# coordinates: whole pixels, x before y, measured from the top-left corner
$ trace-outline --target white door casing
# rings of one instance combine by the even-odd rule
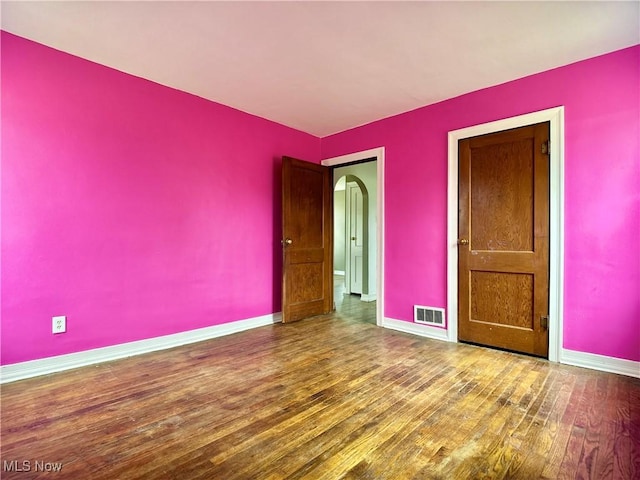
[[[384,221],[384,165],[385,151],[384,147],[378,147],[373,149],[344,155],[327,159],[321,161],[321,165],[336,167],[371,158],[375,158],[376,162],[376,185],[377,189],[376,208],[377,227],[375,232],[377,244],[376,253],[376,293],[377,297],[376,310],[376,324],[383,327],[384,311]],[[370,232],[371,236],[374,232]]]

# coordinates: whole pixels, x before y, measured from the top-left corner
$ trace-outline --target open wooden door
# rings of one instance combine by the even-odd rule
[[[331,168],[283,156],[282,173],[282,234],[283,262],[282,297],[282,323],[290,322],[317,315],[329,313],[333,310],[333,272],[332,257],[333,243],[332,232],[333,226],[332,217],[333,189],[332,187]]]
[[[548,355],[549,263],[549,159],[548,155],[549,123],[544,123],[461,140],[459,144],[459,312],[459,340],[503,348],[544,357]]]

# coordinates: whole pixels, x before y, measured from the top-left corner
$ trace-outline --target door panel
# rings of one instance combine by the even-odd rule
[[[476,271],[471,273],[471,319],[491,319],[491,323],[506,325],[511,325],[522,328],[533,329],[533,275],[529,274],[501,273]],[[510,309],[505,309],[503,305],[510,305]]]
[[[548,355],[548,330],[542,318],[548,316],[549,248],[549,158],[543,151],[543,145],[549,138],[549,124],[545,123],[463,140],[459,142],[459,321],[459,340],[503,348],[541,356]]]
[[[363,226],[364,222],[363,213],[363,198],[362,191],[356,182],[347,185],[349,200],[349,221],[350,225],[349,232],[349,259],[350,263],[349,278],[349,293],[362,294],[363,290],[364,264],[363,266],[364,242],[364,232]]]
[[[533,251],[533,159],[531,153],[533,149],[533,138],[527,138],[522,140],[473,148],[473,161],[470,166],[471,182],[471,219],[479,219],[471,225],[471,245],[473,250]]]
[[[330,312],[333,306],[333,270],[331,262],[332,258],[332,199],[331,170],[327,167],[283,156],[282,178],[283,182],[282,191],[283,274],[282,287],[282,304],[283,322],[288,322]]]

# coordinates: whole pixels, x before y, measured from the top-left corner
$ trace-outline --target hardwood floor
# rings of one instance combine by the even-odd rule
[[[340,318],[345,318],[354,321],[359,321],[371,324],[376,326],[376,302],[362,302],[360,295],[354,294],[344,294],[344,276],[340,275],[334,275],[334,300],[336,307],[336,312]]]
[[[425,339],[375,327],[355,311],[373,307],[350,297],[351,307],[335,314],[286,325],[273,325],[188,346],[3,385],[1,389],[2,478],[110,479],[464,479],[469,478],[640,479],[640,380],[556,364],[510,353]],[[62,463],[59,473],[36,471],[36,462]],[[30,471],[16,471],[27,460]]]

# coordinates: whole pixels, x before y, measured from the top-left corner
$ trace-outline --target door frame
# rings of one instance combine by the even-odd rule
[[[563,307],[564,223],[564,105],[544,110],[460,129],[448,132],[448,162],[447,243],[447,300],[448,320],[447,341],[458,342],[458,196],[458,143],[460,139],[477,136],[544,122],[550,122],[550,197],[549,210],[550,216],[549,263],[549,340],[548,361],[559,362],[563,339]]]
[[[337,167],[356,162],[368,159],[375,158],[377,162],[376,180],[377,184],[377,202],[376,206],[377,222],[376,241],[377,239],[376,270],[377,274],[376,283],[376,324],[383,327],[384,303],[384,205],[384,168],[385,146],[372,149],[330,158],[321,161],[322,166]]]

